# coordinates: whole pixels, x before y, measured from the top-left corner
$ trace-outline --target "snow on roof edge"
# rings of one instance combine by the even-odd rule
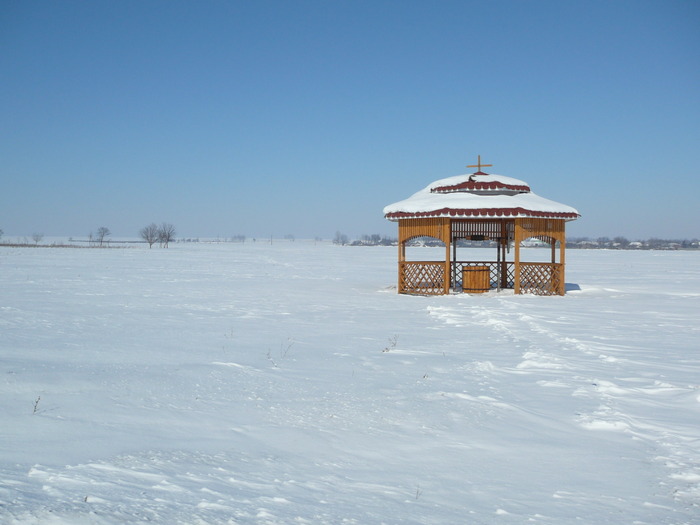
[[[530,191],[511,195],[495,195],[484,193],[463,191],[453,192],[433,192],[434,188],[463,184],[471,179],[480,183],[497,182],[514,186],[530,186],[520,180],[500,175],[482,175],[466,174],[440,179],[431,183],[408,198],[386,206],[383,210],[385,218],[395,221],[401,218],[440,217],[538,217],[563,218],[568,221],[580,218],[580,213],[573,207],[544,198]]]

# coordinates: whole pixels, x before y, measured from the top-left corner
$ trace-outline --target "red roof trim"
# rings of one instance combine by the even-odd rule
[[[574,219],[580,217],[579,214],[571,212],[547,212],[527,210],[521,207],[515,208],[493,208],[471,209],[460,209],[444,208],[432,211],[411,213],[407,212],[391,212],[384,215],[388,219],[396,219],[417,218],[447,216],[454,217],[514,217],[523,216],[545,218],[551,218]]]
[[[431,189],[431,192],[444,193],[448,193],[463,190],[494,190],[505,189],[526,192],[530,192],[529,186],[525,185],[516,185],[506,184],[498,181],[484,182],[468,180],[459,184],[450,186],[442,186]]]

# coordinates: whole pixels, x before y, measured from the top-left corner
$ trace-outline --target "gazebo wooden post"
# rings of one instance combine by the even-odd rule
[[[450,254],[452,241],[452,228],[451,219],[447,218],[437,219],[437,233],[436,237],[442,241],[445,245],[445,256],[443,276],[443,294],[449,294],[452,270],[451,272],[451,259]]]
[[[550,246],[551,250],[551,263],[552,265],[556,264],[556,239],[552,237]]]
[[[451,233],[450,235],[452,246],[452,251],[453,255],[452,259],[452,263],[457,263],[457,240],[454,235],[452,231],[452,225],[450,225],[450,229]],[[451,264],[451,273],[452,285],[453,289],[456,289],[457,277],[457,269],[455,264]]]
[[[562,230],[560,242],[560,278],[559,289],[558,291],[559,295],[565,295],[566,291],[565,280],[565,247],[566,243],[565,226],[565,222],[562,221]]]
[[[507,288],[507,274],[506,249],[509,241],[508,236],[508,228],[507,223],[504,219],[500,221],[501,230],[498,249],[500,250],[500,266],[499,277],[500,275],[499,290],[502,288]]]
[[[508,288],[508,265],[506,257],[507,252],[507,248],[509,241],[507,236],[502,239],[501,251],[502,251],[501,263],[502,267],[501,272],[501,288]]]
[[[402,229],[400,224],[399,228],[398,257],[398,280],[397,289],[399,293],[403,293],[404,271],[404,265],[406,258],[406,244],[405,239],[402,238]]]
[[[560,276],[559,269],[556,264],[556,245],[557,241],[554,232],[550,238],[551,248],[551,278],[553,285],[556,281],[556,286],[551,286],[549,291],[553,294],[560,294],[559,280],[555,280],[555,275]]]
[[[451,268],[451,259],[450,255],[451,247],[451,226],[448,220],[448,228],[449,230],[446,236],[445,243],[445,259],[444,282],[444,294],[449,294],[450,289],[451,277],[452,273]]]
[[[501,259],[501,254],[502,250],[501,249],[502,241],[500,237],[497,240],[497,263],[496,261],[497,274],[496,278],[497,292],[501,291],[502,272]]]
[[[520,280],[520,244],[522,240],[522,219],[516,217],[515,221],[514,242],[514,294],[520,294],[521,283]]]

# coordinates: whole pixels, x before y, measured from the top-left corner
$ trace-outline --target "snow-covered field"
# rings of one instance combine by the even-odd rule
[[[700,524],[700,254],[684,252],[567,251],[569,293],[564,297],[515,296],[508,292],[478,296],[411,297],[395,294],[397,248],[352,248],[298,241],[283,243],[172,245],[169,250],[141,247],[113,249],[0,248],[0,522],[9,524],[226,523],[273,524],[411,523],[434,524]],[[474,249],[476,260],[492,254]]]

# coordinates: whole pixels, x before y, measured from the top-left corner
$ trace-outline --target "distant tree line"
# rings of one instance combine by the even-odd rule
[[[356,246],[360,245],[375,246],[389,246],[397,244],[397,240],[398,239],[379,235],[381,234],[364,234],[358,239],[353,241],[350,245]]]
[[[605,237],[592,238],[588,237],[569,237],[566,242],[568,248],[579,249],[652,250],[689,250],[700,249],[700,242],[699,238],[687,239],[664,239],[653,237],[646,240],[639,240],[631,241],[622,235],[613,238]],[[161,247],[168,248],[170,242],[175,241],[176,230],[173,224],[164,222],[159,225],[152,223],[139,230],[139,237],[148,244],[150,249],[157,242]],[[352,240],[344,233],[337,231],[332,242],[339,245],[364,246],[392,246],[397,244],[397,239],[377,234],[363,234],[358,239]],[[89,232],[88,241],[90,245],[102,246],[109,242],[108,237],[112,235],[110,229],[102,225],[94,232]],[[430,246],[441,241],[430,238],[421,238],[413,240],[415,245],[421,245]],[[492,241],[462,241],[460,245],[476,247],[483,246],[489,246]],[[239,234],[217,241],[222,242],[246,242],[246,236]],[[37,246],[44,238],[44,233],[34,233],[31,238]],[[296,238],[291,234],[285,234],[284,239],[293,242]],[[23,241],[17,244],[29,245],[30,241],[26,236]],[[196,239],[183,239],[184,242],[200,242]],[[0,228],[0,240],[5,233]],[[316,236],[315,241],[322,240]]]
[[[397,238],[391,238],[377,234],[364,234],[358,239],[350,241],[347,235],[339,231],[337,231],[334,237],[333,242],[334,244],[360,246],[388,246],[397,244]]]
[[[574,237],[568,238],[566,243],[568,248],[581,249],[613,249],[636,250],[677,250],[700,249],[700,240],[696,238],[690,239],[670,239],[652,238],[645,240],[639,240],[631,241],[621,235],[613,238],[603,237],[592,239],[588,237]],[[338,231],[333,240],[333,244],[357,246],[386,246],[398,244],[397,239],[377,234],[362,235],[357,239],[351,241],[348,236]],[[427,237],[414,239],[411,244],[419,246],[438,246],[443,244],[439,240]],[[469,241],[463,239],[459,241],[459,246],[472,247],[489,247],[496,241]]]
[[[654,237],[646,240],[639,240],[631,241],[624,237],[619,236],[614,238],[604,237],[599,237],[594,239],[587,237],[572,237],[568,239],[566,243],[568,248],[589,249],[642,250],[669,250],[692,249],[700,249],[700,240],[696,238],[692,239],[663,239]]]

